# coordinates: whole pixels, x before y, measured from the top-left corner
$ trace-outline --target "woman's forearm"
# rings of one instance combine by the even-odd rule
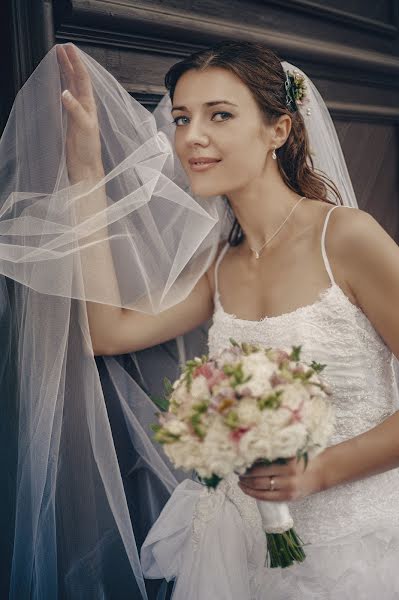
[[[89,326],[93,347],[98,354],[100,348],[106,348],[109,332],[113,330],[116,320],[120,318],[123,310],[120,306],[119,288],[116,275],[110,246],[108,240],[108,227],[105,213],[107,206],[105,184],[95,187],[105,176],[101,166],[90,171],[75,175],[70,183],[81,183],[83,195],[75,203],[75,218],[78,226],[84,223],[88,224],[91,217],[95,217],[97,221],[93,233],[79,237],[81,267],[86,299],[97,295],[96,291],[101,290],[101,297],[106,298],[106,292],[109,291],[109,300],[115,305],[94,302],[87,299],[86,303]]]
[[[377,426],[366,432],[339,444],[327,448],[321,455],[322,489],[327,489],[343,483],[360,479],[392,469],[399,466],[399,410]]]

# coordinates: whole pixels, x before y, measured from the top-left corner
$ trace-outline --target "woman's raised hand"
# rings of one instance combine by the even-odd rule
[[[64,89],[62,93],[62,102],[68,114],[66,145],[66,158],[69,177],[73,183],[92,175],[96,176],[103,173],[103,168],[101,154],[101,145],[96,106],[90,76],[74,45],[70,44],[56,45],[57,58],[60,68],[62,85]]]

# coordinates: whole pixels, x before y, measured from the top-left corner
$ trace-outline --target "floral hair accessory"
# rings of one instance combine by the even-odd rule
[[[286,76],[285,84],[286,96],[286,104],[292,113],[298,110],[298,106],[304,105],[310,101],[307,95],[307,88],[304,75],[300,74],[295,68],[292,72],[288,70],[285,72]],[[306,115],[311,115],[310,108],[307,108]]]

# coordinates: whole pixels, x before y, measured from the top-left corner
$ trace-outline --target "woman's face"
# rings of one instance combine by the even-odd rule
[[[172,114],[176,124],[175,135],[175,148],[183,167],[189,178],[193,193],[206,197],[242,190],[264,172],[266,156],[272,145],[272,128],[265,125],[258,107],[248,88],[236,75],[227,70],[217,67],[211,67],[203,71],[191,70],[183,74],[178,81],[175,90]],[[192,164],[193,159],[210,158],[219,160],[206,167]]]

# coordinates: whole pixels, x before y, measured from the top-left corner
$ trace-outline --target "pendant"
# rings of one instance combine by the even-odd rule
[[[258,259],[260,258],[259,252],[255,251],[255,258]]]

